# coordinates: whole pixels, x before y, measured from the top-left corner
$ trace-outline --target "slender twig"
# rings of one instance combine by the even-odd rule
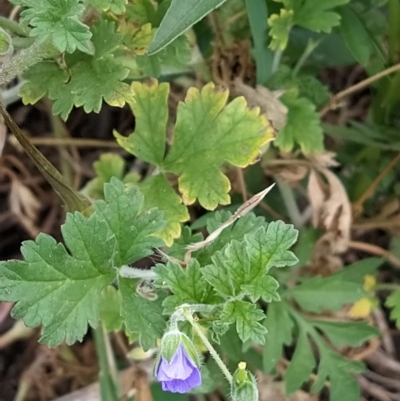
[[[88,139],[68,138],[50,138],[29,137],[32,144],[39,146],[58,146],[63,147],[74,146],[84,148],[84,147],[107,148],[121,148],[117,142],[105,140]]]
[[[238,181],[240,188],[243,202],[245,202],[248,200],[246,186],[243,170],[240,168],[236,168],[237,173]]]
[[[353,203],[353,208],[356,212],[357,211],[361,210],[362,206],[367,199],[375,192],[376,188],[380,183],[383,179],[390,171],[400,160],[400,152],[385,168],[375,179],[368,187],[361,196],[360,196],[358,200]]]
[[[365,88],[374,82],[390,74],[400,70],[400,63],[399,63],[380,72],[352,86],[338,93],[332,97],[330,101],[320,112],[320,117],[323,117],[330,109],[331,111],[332,106],[336,104],[342,99],[353,93]]]
[[[376,245],[363,242],[355,241],[350,241],[349,244],[349,248],[359,250],[378,256],[386,257],[388,261],[392,263],[396,267],[400,268],[400,260],[394,255],[388,251]]]

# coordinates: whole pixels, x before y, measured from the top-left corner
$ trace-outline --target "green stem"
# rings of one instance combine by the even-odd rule
[[[0,26],[4,29],[14,33],[20,36],[26,36],[28,35],[28,31],[22,27],[21,26],[21,25],[14,21],[2,16],[0,16]]]
[[[271,67],[272,73],[273,73],[277,71],[280,65],[280,63],[283,52],[279,47],[275,52],[274,55],[272,65],[272,69]]]
[[[287,210],[290,219],[293,224],[297,227],[301,227],[303,219],[297,205],[295,197],[292,189],[286,183],[279,179],[276,179],[277,184],[281,194],[282,198]]]
[[[293,76],[296,76],[305,63],[308,58],[311,54],[318,46],[320,43],[320,41],[314,41],[310,39],[308,42],[306,47],[295,66],[292,73]]]
[[[93,330],[95,343],[99,364],[99,377],[101,396],[102,401],[119,401],[119,388],[114,358],[112,352],[108,336],[107,336],[103,325],[99,324],[97,328]]]
[[[183,313],[188,322],[192,325],[193,328],[204,344],[218,365],[229,383],[232,384],[233,377],[224,363],[208,339],[202,331],[200,327],[194,320],[192,315],[190,311],[185,310]]]
[[[33,44],[35,40],[34,38],[16,37],[12,37],[12,44],[14,48],[19,49],[23,49],[27,48]]]
[[[31,67],[44,59],[52,56],[55,52],[53,46],[47,41],[36,41],[29,47],[22,50],[4,62],[0,70],[0,86],[4,85],[12,81],[17,76],[21,74]]]

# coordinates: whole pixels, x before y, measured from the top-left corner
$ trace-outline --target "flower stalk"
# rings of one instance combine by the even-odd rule
[[[187,309],[183,310],[183,314],[188,322],[191,324],[196,333],[202,341],[207,348],[213,358],[218,365],[229,383],[232,384],[233,377],[224,363],[206,336],[202,331],[198,324],[194,319],[191,312]]]

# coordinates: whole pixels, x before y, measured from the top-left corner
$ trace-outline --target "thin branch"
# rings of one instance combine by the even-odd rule
[[[371,84],[376,81],[388,75],[400,70],[400,63],[390,67],[348,88],[338,93],[332,97],[330,101],[319,113],[321,118],[329,111],[330,111],[335,104],[339,103],[339,101],[353,93],[363,89]]]

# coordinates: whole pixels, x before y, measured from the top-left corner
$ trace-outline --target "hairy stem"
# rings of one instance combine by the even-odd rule
[[[54,49],[48,41],[35,41],[31,46],[27,48],[22,50],[4,62],[1,67],[0,72],[0,86],[6,84],[10,82],[17,76],[21,74],[34,65],[38,63],[44,59],[54,54]]]
[[[207,348],[213,358],[218,365],[229,383],[231,384],[233,379],[232,375],[208,339],[192,316],[191,312],[186,310],[183,312],[185,317],[192,326],[195,331],[202,341]]]

